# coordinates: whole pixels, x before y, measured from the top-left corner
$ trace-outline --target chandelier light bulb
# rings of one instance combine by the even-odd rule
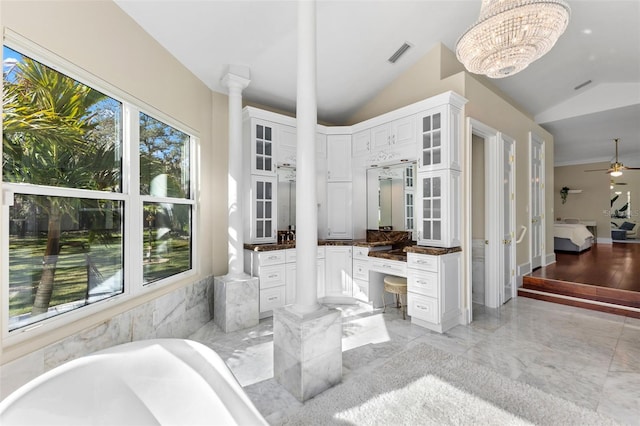
[[[480,74],[484,74],[492,78],[500,78],[512,75],[524,69],[532,62],[546,54],[555,44],[568,25],[570,9],[565,0],[482,0],[479,19],[459,39],[456,45],[456,56],[469,72]]]

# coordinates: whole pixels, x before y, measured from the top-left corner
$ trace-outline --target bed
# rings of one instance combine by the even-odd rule
[[[581,252],[588,249],[592,246],[594,238],[593,234],[582,224],[576,224],[556,223],[554,226],[554,250],[558,251]]]
[[[220,356],[208,347],[193,341],[181,339],[154,339],[123,344],[76,359],[53,369],[32,380],[5,398],[0,404],[0,424],[80,425],[95,424],[145,425],[154,424],[197,425],[217,424],[267,425],[266,421],[258,412]]]

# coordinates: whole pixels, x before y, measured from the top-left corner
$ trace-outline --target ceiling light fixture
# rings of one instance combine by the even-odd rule
[[[459,61],[472,73],[484,74],[492,78],[500,78],[512,75],[526,68],[529,64],[547,53],[554,45],[559,37],[565,30],[568,24],[571,9],[564,0],[482,0],[479,19],[459,39],[456,44],[456,54]]]

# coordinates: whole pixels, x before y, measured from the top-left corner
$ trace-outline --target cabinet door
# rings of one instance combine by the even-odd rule
[[[415,116],[410,116],[401,119],[395,120],[392,124],[391,141],[391,145],[397,145],[412,144],[415,142],[416,134],[416,120]]]
[[[416,224],[418,232],[417,238],[419,245],[431,245],[441,247],[455,247],[460,245],[461,231],[460,196],[460,172],[453,170],[442,170],[433,172],[419,173],[415,202]]]
[[[286,263],[286,277],[285,300],[285,304],[287,305],[295,303],[296,291],[296,275],[297,265],[294,261],[294,263]]]
[[[429,173],[419,174],[417,191],[417,195],[419,206],[417,210],[418,216],[418,244],[425,245],[430,245],[443,246],[444,242],[444,233],[443,220],[447,219],[443,214],[443,198],[446,194],[446,190],[443,186],[445,182],[441,173],[437,172],[431,172]]]
[[[297,144],[297,133],[295,127],[283,125],[278,125],[277,151],[277,165],[288,167],[296,166]]]
[[[443,131],[446,109],[442,108],[423,113],[418,116],[418,137],[419,141],[418,158],[418,171],[431,170],[435,170],[443,167],[443,140]]]
[[[353,134],[353,157],[356,157],[360,156],[365,155],[370,151],[370,137],[371,133],[369,129]]]
[[[277,213],[276,192],[277,188],[276,183],[276,177],[252,176],[251,179],[252,188],[251,193],[251,206],[250,210],[251,220],[250,238],[252,243],[263,243],[276,242],[276,235],[277,235],[275,218],[277,217]]]
[[[253,119],[251,131],[251,166],[252,174],[274,175],[276,168],[275,160],[276,142],[276,136],[277,128],[275,124],[263,120]]]
[[[327,165],[328,173],[327,178],[329,182],[342,181],[342,182],[351,181],[352,177],[351,152],[351,135],[328,135],[327,140]]]
[[[371,129],[371,151],[381,150],[388,147],[391,143],[391,127],[390,123],[386,123],[375,127]]]
[[[325,296],[353,296],[352,271],[352,250],[351,246],[325,246]]]
[[[352,224],[352,184],[348,182],[330,182],[327,186],[327,237],[330,239],[351,239],[353,235]]]

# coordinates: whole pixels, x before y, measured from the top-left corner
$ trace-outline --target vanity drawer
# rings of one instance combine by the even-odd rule
[[[408,267],[413,268],[434,272],[440,272],[438,267],[439,261],[437,256],[425,255],[424,254],[408,253],[407,257],[407,261]]]
[[[364,247],[354,246],[353,249],[353,256],[354,260],[356,258],[367,259],[368,257],[369,249],[370,251],[369,247]]]
[[[389,260],[385,259],[375,258],[369,258],[369,270],[402,277],[407,277],[407,263],[402,261]]]
[[[279,286],[264,290],[260,290],[260,312],[269,311],[281,307],[285,305],[285,286]]]
[[[439,273],[419,270],[411,270],[408,275],[407,285],[408,283],[407,291],[431,297],[438,298]]]
[[[286,281],[286,277],[285,273],[286,269],[284,264],[280,265],[275,265],[271,266],[261,267],[259,277],[260,281],[259,285],[261,290],[264,289],[282,285],[285,285]]]
[[[432,323],[437,324],[439,323],[439,316],[437,299],[435,299],[413,293],[408,293],[408,299],[407,314],[413,318],[418,319]]]
[[[365,281],[369,281],[369,262],[366,260],[353,260],[353,278],[358,279]]]
[[[271,251],[261,252],[258,255],[258,260],[260,267],[271,265],[280,264],[285,263],[286,259],[286,253],[285,255],[286,250],[275,250]]]

